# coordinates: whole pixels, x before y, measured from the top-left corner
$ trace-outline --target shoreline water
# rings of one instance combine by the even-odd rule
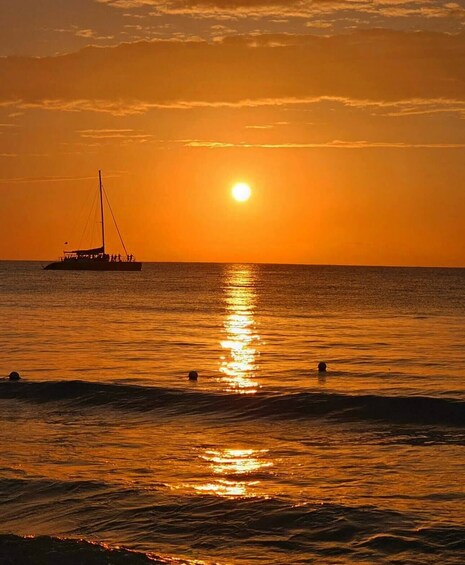
[[[53,279],[32,264],[0,262],[0,336],[3,347],[0,369],[4,375],[16,369],[24,380],[0,382],[0,554],[16,560],[33,553],[46,563],[52,553],[64,563],[148,563],[151,557],[165,563],[271,564],[317,562],[333,565],[367,563],[422,565],[432,559],[445,565],[461,565],[465,551],[465,494],[459,482],[465,460],[465,357],[462,340],[465,307],[465,274],[464,270],[290,267],[262,265],[150,264],[138,275],[53,274]],[[328,373],[318,374],[317,363],[325,360]],[[187,381],[191,369],[199,372],[198,382]],[[119,547],[142,552],[138,554],[111,551]]]

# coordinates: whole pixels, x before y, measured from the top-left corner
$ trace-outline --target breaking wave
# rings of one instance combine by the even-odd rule
[[[418,396],[350,395],[334,393],[297,392],[291,393],[261,392],[249,395],[129,385],[76,381],[0,383],[0,398],[40,403],[62,403],[80,408],[93,407],[106,407],[121,411],[132,411],[148,413],[154,411],[171,415],[217,415],[221,417],[242,420],[262,418],[275,419],[297,419],[326,418],[345,421],[384,421],[390,423],[465,427],[465,401],[449,398]]]
[[[215,559],[215,547],[229,547],[232,558],[238,545],[251,556],[257,556],[264,552],[285,553],[287,562],[292,562],[293,556],[322,560],[326,563],[340,563],[337,559],[343,558],[360,562],[388,556],[400,559],[398,563],[424,563],[423,558],[437,556],[441,563],[459,563],[465,549],[465,529],[459,525],[447,524],[420,528],[414,515],[372,506],[355,506],[331,503],[294,503],[282,497],[256,498],[225,498],[208,495],[177,495],[161,487],[150,492],[92,481],[86,482],[10,479],[0,481],[0,493],[4,499],[5,521],[14,520],[16,506],[24,496],[35,501],[24,517],[31,532],[37,529],[31,524],[47,521],[57,524],[76,524],[78,529],[59,532],[58,536],[21,537],[9,534],[0,535],[0,563],[9,563],[111,564],[199,563],[167,556],[175,553],[183,557],[193,551],[211,555],[214,563],[222,563],[224,558]],[[110,547],[100,542],[113,535],[121,539],[124,547],[136,547],[140,552]],[[81,539],[67,539],[79,535],[99,543],[90,543]],[[144,546],[140,547],[139,539],[145,539]]]

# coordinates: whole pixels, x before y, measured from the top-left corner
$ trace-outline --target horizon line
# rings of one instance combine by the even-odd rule
[[[359,264],[341,263],[337,264],[333,263],[300,263],[253,261],[205,261],[169,260],[140,260],[144,264],[187,264],[210,265],[259,265],[282,266],[322,267],[362,268],[381,268],[404,269],[465,269],[465,264],[460,266],[455,265],[405,265],[391,264],[387,265],[381,264]],[[4,259],[0,258],[0,262],[14,262],[45,263],[54,261],[57,259]]]

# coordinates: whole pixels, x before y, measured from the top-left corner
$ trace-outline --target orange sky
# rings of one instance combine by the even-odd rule
[[[129,251],[145,261],[212,261],[465,266],[465,2],[382,0],[327,1],[295,0],[71,0],[44,0],[39,11],[36,2],[3,0],[0,15],[0,259],[52,259],[61,254],[65,240],[72,246],[91,244],[81,238],[100,168]],[[229,196],[232,184],[247,181],[254,191],[250,201],[239,205]],[[110,251],[120,252],[109,229]]]

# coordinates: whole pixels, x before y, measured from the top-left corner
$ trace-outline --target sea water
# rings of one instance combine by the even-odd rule
[[[463,564],[465,560],[465,341],[465,269],[384,268],[231,264],[144,264],[142,273],[45,272],[37,262],[0,262],[0,373],[21,372],[21,382],[0,381],[0,563],[186,563]],[[197,383],[186,379],[192,369],[200,373]],[[327,373],[317,373],[318,362],[327,362]]]

